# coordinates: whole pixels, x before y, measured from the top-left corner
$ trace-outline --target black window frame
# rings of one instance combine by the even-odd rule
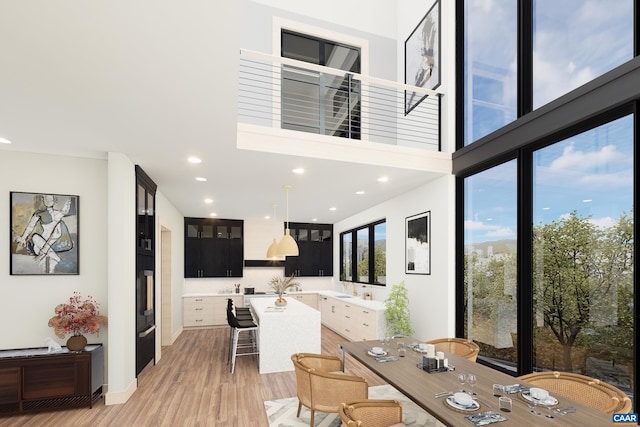
[[[348,230],[344,231],[340,233],[340,248],[339,250],[341,255],[340,268],[340,280],[344,281],[345,274],[344,267],[345,267],[342,256],[344,253],[344,235],[351,234],[351,265],[352,269],[351,274],[352,279],[348,282],[370,285],[386,287],[386,283],[382,283],[374,282],[375,276],[375,227],[380,224],[386,223],[386,218],[374,222]],[[358,280],[357,269],[358,260],[357,259],[357,231],[368,229],[368,264],[369,272],[368,276],[369,280],[365,282]]]
[[[533,96],[532,55],[533,45],[533,0],[518,0],[518,74],[517,97],[518,116],[514,121],[464,147],[464,108],[457,108],[455,120],[457,152],[453,153],[453,172],[456,178],[456,265],[464,266],[464,179],[515,158],[518,162],[518,244],[518,294],[518,369],[517,376],[532,372],[533,362],[531,351],[532,339],[533,305],[531,293],[532,247],[532,158],[534,151],[615,120],[627,114],[634,114],[634,223],[638,225],[639,176],[640,152],[637,148],[640,135],[640,89],[637,84],[640,79],[640,33],[638,25],[640,21],[640,0],[634,1],[634,58],[585,84],[536,109],[532,110]],[[464,268],[456,268],[456,299],[455,332],[458,337],[464,337]],[[458,43],[456,49],[456,105],[464,105],[464,43]],[[464,40],[464,0],[456,0],[456,39]],[[640,282],[636,273],[634,279],[634,307],[640,307]],[[478,358],[478,362],[510,374],[514,373]],[[634,337],[634,358],[637,367],[639,352],[637,338]],[[634,318],[634,332],[640,331],[640,321],[637,314]],[[640,236],[640,227],[635,226],[634,241]],[[637,384],[638,376],[637,370],[632,383]],[[634,256],[634,272],[638,270]]]

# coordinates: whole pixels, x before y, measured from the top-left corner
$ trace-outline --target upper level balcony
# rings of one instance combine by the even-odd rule
[[[273,56],[241,49],[239,73],[238,127],[255,129],[266,128],[282,130],[286,133],[294,131],[299,137],[317,139],[329,138],[334,142],[345,144],[363,142],[424,150],[434,154],[442,151],[440,117],[442,92],[421,88],[287,58]]]

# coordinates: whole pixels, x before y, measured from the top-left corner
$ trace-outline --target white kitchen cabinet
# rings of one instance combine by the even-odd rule
[[[196,296],[187,296],[183,297],[183,319],[184,327],[206,327],[228,325],[227,320],[226,311],[228,298],[232,299],[235,306],[243,306],[243,295],[222,294],[224,295]]]
[[[384,308],[373,308],[359,304],[357,299],[347,299],[335,298],[328,296],[320,295],[320,304],[322,323],[329,328],[348,339],[353,341],[372,340],[378,339],[384,336]]]
[[[183,319],[185,327],[190,327],[209,326],[213,324],[214,297],[207,297],[202,296],[198,297],[187,297],[183,298]]]
[[[306,294],[288,294],[287,297],[291,297],[317,310],[319,309],[318,298],[318,293],[308,293]]]
[[[379,338],[379,311],[363,307],[357,307],[355,321],[356,319],[357,326],[355,329],[355,341],[374,340]]]

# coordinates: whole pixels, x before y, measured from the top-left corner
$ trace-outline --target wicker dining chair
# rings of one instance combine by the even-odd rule
[[[364,400],[362,401],[343,403],[340,407],[339,414],[343,423],[343,427],[397,427],[406,426],[402,422],[402,406],[397,400]]]
[[[628,413],[631,409],[632,403],[629,397],[619,389],[607,383],[594,378],[578,374],[557,371],[555,372],[538,372],[520,376],[519,379],[530,384],[547,390],[551,393],[568,398],[606,413]]]
[[[368,398],[368,383],[365,378],[342,374],[343,365],[340,357],[308,353],[296,353],[291,356],[295,371],[297,387],[297,394],[299,401],[297,414],[299,418],[302,406],[309,408],[311,412],[310,421],[310,426],[313,427],[315,422],[315,411],[338,413],[342,403],[357,400],[364,400]]]
[[[480,350],[479,346],[475,342],[462,338],[443,338],[427,341],[427,343],[435,345],[438,350],[450,352],[475,362]]]

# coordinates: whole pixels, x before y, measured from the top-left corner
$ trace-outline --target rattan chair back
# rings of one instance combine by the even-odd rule
[[[436,345],[435,346],[438,350],[450,352],[475,362],[480,350],[479,346],[475,342],[462,338],[441,338],[427,341],[427,343]]]
[[[548,390],[550,394],[554,394],[568,398],[606,413],[626,413],[630,411],[632,406],[632,402],[628,396],[618,388],[607,383],[594,378],[578,374],[557,371],[555,372],[541,372],[524,375],[518,378],[532,385]]]
[[[354,400],[363,400],[368,398],[368,383],[366,379],[341,373],[342,367],[341,359],[337,357],[310,353],[295,353],[291,358],[294,368],[296,377],[297,393],[299,401],[297,416],[300,416],[301,407],[305,406],[311,410],[310,426],[314,425],[315,411],[337,413],[342,403]]]
[[[398,424],[402,422],[402,406],[397,400],[366,400],[354,402],[343,403],[338,411],[344,426],[351,427],[386,427]]]

